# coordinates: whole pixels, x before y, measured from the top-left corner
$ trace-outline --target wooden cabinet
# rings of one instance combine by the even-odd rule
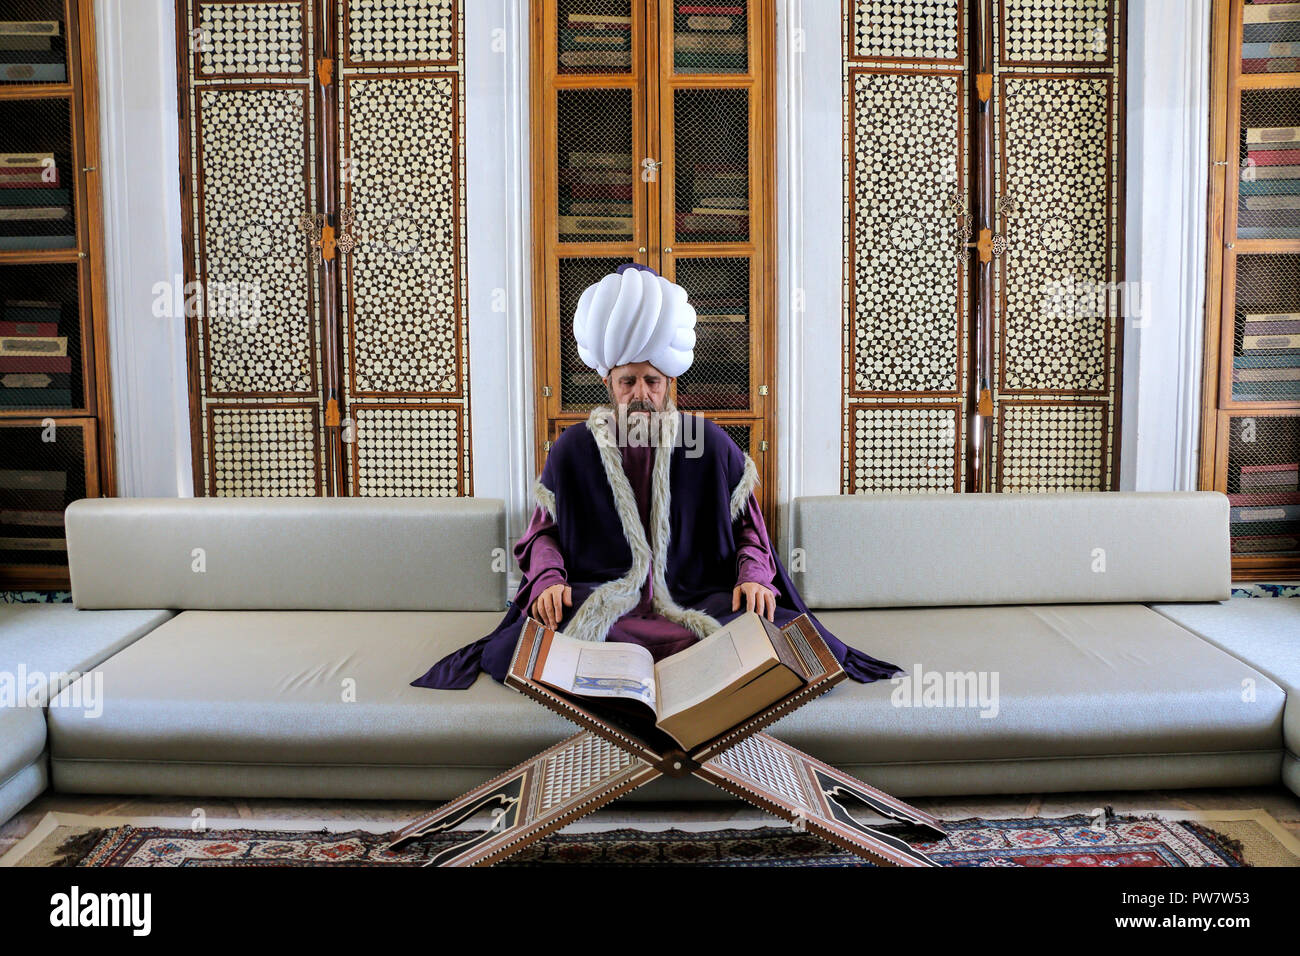
[[[113,448],[103,280],[102,219],[98,171],[97,96],[92,0],[19,0],[5,5],[0,21],[0,586],[8,589],[69,587],[63,513],[68,503],[80,498],[115,494]]]
[[[1300,4],[1220,0],[1214,7],[1212,51],[1212,97],[1210,213],[1200,487],[1224,492],[1230,497],[1233,576],[1239,580],[1291,578],[1300,573],[1300,178]]]
[[[674,400],[683,411],[699,412],[723,427],[754,460],[760,472],[760,504],[772,516],[775,310],[774,267],[774,20],[770,0],[738,0],[702,5],[663,0],[538,0],[532,11],[535,369],[538,386],[536,433],[538,468],[554,435],[609,399],[599,375],[580,361],[573,337],[573,313],[583,289],[626,262],[644,263],[685,288],[698,318],[694,364],[676,381]]]

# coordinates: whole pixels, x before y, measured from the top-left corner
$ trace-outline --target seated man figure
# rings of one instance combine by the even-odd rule
[[[527,614],[577,640],[633,642],[647,647],[657,661],[688,647],[746,611],[755,611],[781,626],[808,610],[770,544],[754,491],[759,481],[755,464],[718,424],[678,410],[667,396],[670,385],[693,361],[696,317],[685,290],[644,266],[628,264],[583,291],[573,321],[580,358],[603,378],[612,403],[595,408],[585,423],[567,428],[553,444],[534,490],[537,503],[529,526],[513,550],[523,576],[512,605],[495,631],[443,658],[412,685],[443,689],[470,687],[482,669],[503,683]],[[846,646],[810,615],[817,629],[851,678],[865,683],[893,676],[902,669]]]

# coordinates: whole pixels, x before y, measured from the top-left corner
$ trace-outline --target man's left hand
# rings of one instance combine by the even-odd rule
[[[757,582],[744,582],[736,587],[733,591],[732,611],[739,610],[741,606],[742,595],[744,595],[745,609],[751,611],[755,611],[769,620],[773,620],[776,603],[773,591]]]

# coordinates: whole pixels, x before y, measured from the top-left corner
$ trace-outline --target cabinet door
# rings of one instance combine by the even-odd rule
[[[301,221],[318,211],[315,130],[318,119],[312,84],[314,0],[233,3],[216,0],[186,0],[181,62],[189,82],[182,84],[183,127],[188,135],[190,162],[185,190],[190,244],[184,300],[189,327],[195,407],[195,493],[211,495],[302,496],[323,494],[322,318],[316,292],[320,278]]]
[[[843,493],[962,492],[967,482],[968,417],[963,403],[973,371],[970,298],[971,258],[965,247],[973,221],[970,99],[971,95],[969,26],[964,3],[887,5],[858,1],[847,9],[844,42],[844,77],[846,136],[844,378]]]
[[[463,71],[461,65],[459,5],[449,0],[338,0],[339,74],[336,93],[341,234],[350,240],[339,253],[342,382],[346,411],[342,441],[348,494],[364,496],[458,496],[471,494],[463,175]]]
[[[1116,0],[997,1],[992,6],[995,76],[993,84],[995,231],[1005,243],[1005,253],[995,247],[994,282],[992,491],[1102,491],[1118,487],[1118,368],[1125,311],[1133,305],[1122,287],[1123,5]]]
[[[68,583],[67,546],[64,527],[64,512],[68,504],[79,499],[99,496],[96,426],[95,419],[20,419],[0,420],[0,446],[5,450],[5,466],[0,468],[0,584],[45,587]]]

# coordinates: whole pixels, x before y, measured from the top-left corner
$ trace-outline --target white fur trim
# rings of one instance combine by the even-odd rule
[[[649,570],[650,551],[646,541],[634,495],[623,469],[621,451],[610,428],[609,417],[613,410],[607,406],[597,406],[590,414],[586,424],[595,438],[607,480],[612,490],[617,513],[632,554],[632,566],[623,577],[601,584],[587,597],[564,630],[565,635],[581,640],[604,641],[611,626],[639,603],[641,588]]]
[[[745,462],[743,474],[732,494],[730,500],[730,519],[734,522],[746,506],[749,497],[760,482],[755,463],[748,454],[742,452]]]
[[[596,440],[605,474],[613,493],[617,513],[633,557],[632,566],[623,577],[601,584],[583,603],[565,630],[567,635],[583,640],[604,641],[612,624],[639,604],[642,587],[650,570],[650,546],[646,540],[635,498],[623,468],[621,451],[611,430],[614,408],[599,405],[589,415],[587,425]],[[660,417],[661,428],[652,473],[651,529],[654,553],[651,607],[665,618],[681,625],[702,638],[722,627],[719,621],[704,612],[682,607],[673,599],[666,583],[665,570],[670,536],[670,516],[671,496],[669,476],[672,455],[680,429],[681,413],[674,409]]]
[[[671,458],[680,428],[681,413],[675,411],[664,418],[663,439],[657,450],[652,475],[651,529],[654,545],[652,607],[664,617],[690,630],[702,639],[721,627],[721,623],[705,612],[682,607],[673,598],[666,583],[665,572],[671,529],[670,525],[671,487],[669,477]]]
[[[554,493],[540,482],[539,478],[534,481],[533,491],[537,502],[548,514],[552,521],[557,521],[556,502]]]

